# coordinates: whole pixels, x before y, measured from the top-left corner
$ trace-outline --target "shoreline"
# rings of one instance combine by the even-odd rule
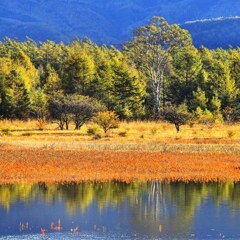
[[[183,152],[179,151],[173,152],[170,151],[156,152],[121,150],[101,150],[73,149],[41,148],[37,147],[33,148],[10,144],[8,145],[0,144],[0,184],[13,184],[25,182],[30,183],[37,183],[41,182],[52,183],[61,183],[82,182],[86,181],[95,182],[107,182],[115,180],[123,182],[130,182],[134,180],[145,181],[153,180],[191,182],[224,182],[229,181],[236,182],[240,181],[240,151],[232,153],[224,152]]]
[[[92,128],[93,124],[85,125],[78,131],[73,130],[65,131],[55,130],[56,125],[49,123],[43,131],[35,129],[36,121],[23,122],[19,121],[0,121],[1,125],[0,138],[0,184],[9,183],[20,183],[24,182],[35,183],[41,182],[52,183],[65,183],[89,181],[96,182],[103,182],[115,180],[129,182],[137,179],[141,181],[153,180],[193,182],[223,182],[230,181],[235,182],[240,181],[240,124],[234,125],[219,125],[209,126],[205,125],[183,126],[181,132],[177,134],[173,125],[161,122],[121,122],[119,128],[113,130],[107,135],[101,132],[101,139],[95,139],[95,135],[88,134],[88,129]]]

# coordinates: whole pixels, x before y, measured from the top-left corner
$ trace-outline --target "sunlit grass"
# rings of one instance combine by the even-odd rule
[[[152,139],[175,138],[177,137],[189,139],[196,138],[227,138],[229,137],[235,139],[240,137],[240,124],[226,125],[228,124],[210,124],[212,125],[194,124],[193,126],[187,125],[181,127],[180,133],[176,132],[174,125],[164,122],[156,122],[135,121],[131,122],[121,122],[119,128],[110,131],[110,135],[116,138],[120,132],[126,132],[128,138],[133,139],[138,139],[143,133],[146,138],[152,140]],[[36,133],[63,133],[63,135],[67,133],[81,134],[87,134],[87,129],[92,126],[97,124],[91,123],[87,124],[82,127],[80,131],[75,131],[72,123],[69,131],[63,131],[59,130],[57,124],[52,122],[46,122],[43,130],[38,130],[38,124],[36,120],[23,121],[15,120],[11,121],[7,120],[0,120],[0,131],[9,130],[15,135],[19,135],[25,131],[30,131]],[[103,132],[99,127],[99,131]],[[229,134],[230,130],[233,133]]]
[[[173,125],[163,122],[142,122],[138,121],[132,122],[121,122],[119,128],[111,130],[106,136],[102,130],[93,123],[86,124],[78,131],[74,130],[74,126],[72,124],[70,131],[62,131],[57,129],[57,123],[46,123],[44,130],[37,130],[37,121],[29,121],[25,122],[19,121],[0,121],[0,143],[22,145],[32,147],[43,147],[47,145],[64,146],[67,148],[85,148],[83,147],[92,149],[94,144],[96,150],[99,149],[108,148],[112,150],[120,148],[122,151],[125,145],[126,150],[134,148],[132,145],[136,145],[135,149],[139,150],[139,145],[144,145],[144,151],[149,146],[149,150],[153,149],[155,145],[162,144],[186,144],[189,146],[195,144],[205,144],[222,145],[220,144],[229,145],[233,144],[236,146],[240,144],[240,124],[232,125],[219,124],[211,125],[204,125],[182,126],[180,133],[177,133]],[[102,146],[107,145],[106,148]]]
[[[174,126],[163,122],[122,122],[118,129],[114,129],[106,135],[92,123],[87,124],[79,131],[74,131],[74,126],[68,131],[59,131],[56,123],[47,123],[43,131],[36,129],[36,121],[0,121],[0,182],[7,183],[26,181],[35,182],[44,181],[48,182],[95,181],[109,181],[113,180],[128,181],[135,179],[149,180],[190,181],[222,181],[229,180],[240,181],[239,161],[240,149],[240,125],[227,125],[221,124],[209,126],[205,125],[183,126],[180,133],[176,132]],[[100,138],[95,138],[96,131]],[[94,131],[88,130],[94,127]]]

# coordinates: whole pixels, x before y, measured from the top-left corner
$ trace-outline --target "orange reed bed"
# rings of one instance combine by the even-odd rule
[[[124,181],[128,182],[135,179],[142,181],[149,180],[182,181],[186,182],[191,181],[201,182],[234,181],[240,181],[240,159],[239,155],[218,154],[210,154],[204,153],[200,154],[172,153],[157,153],[135,152],[99,151],[56,150],[36,149],[16,149],[0,148],[0,183],[19,183],[23,181],[31,183],[43,182],[52,183],[59,182],[63,183],[68,182],[97,181],[102,181],[102,182],[114,180]]]

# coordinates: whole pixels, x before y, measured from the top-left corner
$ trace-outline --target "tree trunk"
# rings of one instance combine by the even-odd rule
[[[175,125],[177,132],[178,134],[180,130],[180,126],[177,124],[175,124]]]
[[[75,122],[75,130],[79,130],[79,123],[76,119]]]
[[[64,122],[60,120],[58,124],[60,129],[60,130],[64,130]]]
[[[69,130],[69,124],[68,120],[65,121],[66,129],[67,130]]]
[[[160,88],[160,83],[158,80],[156,83],[155,81],[154,88],[155,86],[154,92],[155,90],[155,108],[154,110],[155,118],[158,118],[160,114],[161,104]]]
[[[103,127],[104,133],[107,134],[108,128],[107,127]]]

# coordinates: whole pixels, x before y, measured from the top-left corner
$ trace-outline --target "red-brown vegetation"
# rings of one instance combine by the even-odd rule
[[[107,150],[103,151],[91,150],[64,150],[54,149],[50,151],[46,149],[21,148],[5,147],[0,147],[0,184],[7,183],[18,183],[23,181],[31,183],[44,182],[52,183],[55,182],[107,181],[116,180],[128,182],[135,179],[142,180],[190,181],[198,181],[202,182],[215,181],[240,181],[240,161],[239,154],[232,154],[216,153],[212,154],[206,153],[189,153],[155,152],[119,151],[111,151]]]

